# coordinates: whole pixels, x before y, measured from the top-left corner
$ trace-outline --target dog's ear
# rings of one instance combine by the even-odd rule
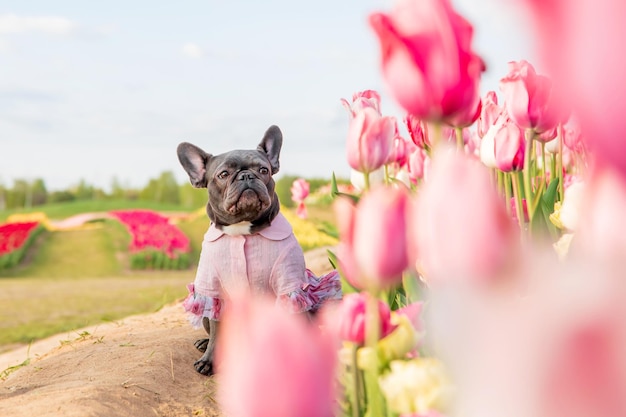
[[[267,129],[261,142],[258,146],[257,149],[265,153],[267,156],[270,162],[272,170],[272,175],[276,174],[279,170],[280,165],[279,162],[280,152],[282,145],[282,139],[283,141],[282,133],[278,126],[272,125]]]
[[[178,159],[185,170],[188,174],[192,185],[197,188],[207,188],[206,169],[206,164],[211,157],[212,156],[195,145],[185,142],[178,144],[177,151]]]

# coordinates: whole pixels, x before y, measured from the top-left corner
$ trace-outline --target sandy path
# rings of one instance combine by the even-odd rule
[[[20,349],[0,355],[0,372],[8,367],[18,365],[30,358],[29,364],[16,369],[0,382],[0,417],[41,416],[100,416],[105,417],[140,416],[219,416],[213,397],[215,388],[213,379],[197,374],[192,364],[201,355],[193,346],[193,340],[203,336],[203,330],[194,330],[187,321],[180,302],[165,307],[156,313],[129,317],[114,323],[103,324],[51,337]],[[330,266],[324,248],[305,253],[308,268],[319,274],[329,271]]]

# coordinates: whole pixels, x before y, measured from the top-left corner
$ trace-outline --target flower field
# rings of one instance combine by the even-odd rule
[[[218,397],[224,410],[232,416],[349,416],[353,417],[538,416],[626,416],[626,283],[623,272],[626,249],[626,125],[623,121],[626,99],[622,57],[614,53],[626,38],[624,2],[580,0],[521,0],[532,18],[545,74],[523,58],[509,63],[497,86],[481,86],[481,77],[487,66],[473,46],[474,27],[446,0],[396,0],[388,11],[372,11],[367,22],[379,43],[380,70],[388,94],[405,112],[402,118],[384,114],[379,92],[365,89],[340,102],[347,109],[346,159],[353,171],[353,192],[333,190],[339,241],[332,260],[354,291],[315,318],[323,333],[296,317],[277,314],[271,301],[247,298],[233,302],[217,347],[224,355],[218,369]],[[293,197],[305,217],[306,184],[294,182]]]
[[[25,252],[36,236],[42,229],[40,222],[32,221],[30,222],[15,222],[5,223],[0,225],[0,270],[12,267],[18,264],[21,260]]]
[[[129,248],[131,259],[131,268],[136,269],[184,269],[190,267],[190,247],[189,240],[179,228],[169,222],[168,218],[150,210],[128,210],[124,211],[111,211],[111,215],[123,224],[131,235],[131,241]]]

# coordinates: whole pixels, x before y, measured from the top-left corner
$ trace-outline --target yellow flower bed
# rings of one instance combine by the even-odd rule
[[[51,224],[49,219],[45,213],[41,212],[35,212],[31,213],[21,213],[13,214],[8,217],[6,223],[38,222],[43,225],[46,229],[51,230]]]
[[[294,234],[304,251],[314,248],[328,246],[333,246],[338,244],[338,240],[335,238],[327,234],[320,231],[315,224],[310,221],[299,218],[291,209],[281,208],[281,212],[293,227]]]

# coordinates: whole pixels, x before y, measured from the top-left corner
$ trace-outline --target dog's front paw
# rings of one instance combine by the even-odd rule
[[[194,344],[195,347],[201,352],[205,352],[207,348],[207,346],[209,342],[209,338],[206,338],[202,339],[198,339]]]
[[[194,364],[195,369],[201,374],[209,376],[214,374],[213,364],[213,360],[208,360],[203,357],[201,359],[197,360]]]

